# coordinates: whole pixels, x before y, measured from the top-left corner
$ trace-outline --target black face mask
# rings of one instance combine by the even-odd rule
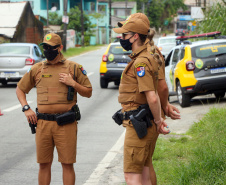
[[[48,61],[50,61],[54,60],[57,56],[59,54],[58,49],[53,50],[51,49],[46,49],[48,50],[44,50],[44,54]]]
[[[127,40],[120,39],[120,43],[123,48],[127,51],[132,50],[132,44],[134,44],[129,41],[131,37],[132,39],[133,36],[135,35],[131,36],[129,39],[125,39]]]

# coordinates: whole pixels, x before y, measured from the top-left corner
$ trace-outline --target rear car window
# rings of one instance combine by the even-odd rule
[[[222,43],[211,44],[199,46],[192,48],[192,56],[196,58],[201,58],[214,57],[218,55],[225,54],[226,54],[226,42]]]
[[[28,46],[0,46],[0,55],[13,54],[30,54],[30,47]]]
[[[159,44],[164,44],[171,43],[175,43],[176,45],[176,41],[175,38],[168,38],[166,39],[160,39]]]
[[[131,52],[132,51],[127,51],[122,48],[122,46],[118,45],[113,45],[111,46],[110,47],[109,52],[113,54],[130,54]]]

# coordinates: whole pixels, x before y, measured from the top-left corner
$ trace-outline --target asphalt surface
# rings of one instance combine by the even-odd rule
[[[102,55],[106,48],[106,46],[96,51],[90,52],[70,59],[83,65],[88,75],[93,86],[93,96],[89,99],[78,96],[78,103],[82,114],[82,118],[78,126],[78,134],[77,163],[74,165],[76,173],[76,185],[121,185],[125,183],[123,175],[122,162],[123,164],[123,150],[124,128],[115,124],[111,118],[114,112],[120,108],[117,98],[118,94],[118,87],[111,82],[108,89],[101,89],[99,83],[99,67]],[[0,86],[0,108],[4,115],[0,117],[0,185],[19,185],[37,184],[38,166],[36,162],[35,141],[35,137],[30,133],[30,129],[17,99],[15,92],[16,84],[12,83],[7,86]],[[226,98],[223,98],[220,102],[216,102],[215,97],[211,95],[197,97],[192,100],[191,107],[181,109],[179,105],[176,97],[171,97],[169,101],[181,110],[181,120],[174,120],[167,119],[171,132],[177,134],[186,133],[192,124],[202,118],[203,115],[208,112],[211,107],[226,107]],[[57,153],[55,150],[54,159],[52,166],[52,179],[51,184],[58,185],[62,184],[62,170],[57,158]],[[36,106],[36,90],[35,88],[28,94],[27,98],[33,110]],[[160,136],[163,137],[172,137],[176,136],[171,134],[168,136]]]

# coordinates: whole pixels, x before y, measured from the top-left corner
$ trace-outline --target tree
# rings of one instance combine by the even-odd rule
[[[197,27],[194,32],[198,34],[199,33],[204,33],[216,31],[220,31],[222,35],[226,35],[226,7],[221,5],[222,4],[217,4],[217,5],[210,7],[212,8],[207,9],[205,13],[205,17],[204,20],[199,23],[198,23]]]
[[[55,12],[49,12],[49,24],[52,25],[62,25],[62,16],[60,16]]]

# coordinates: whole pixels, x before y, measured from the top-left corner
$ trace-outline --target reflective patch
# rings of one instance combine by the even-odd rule
[[[114,55],[112,54],[110,54],[108,58],[108,59],[111,63],[114,59]]]
[[[31,70],[31,69],[30,67],[27,71],[28,74]]]
[[[84,70],[82,65],[79,65],[79,67],[84,75],[87,75],[87,72]]]
[[[195,66],[199,69],[201,69],[203,66],[203,61],[201,59],[197,59],[195,63]]]
[[[137,74],[139,77],[143,77],[145,74],[145,67],[137,67],[136,70],[137,70]]]
[[[49,74],[48,74],[44,75],[41,76],[44,78],[49,78],[53,76]]]
[[[136,68],[141,67],[145,67],[147,65],[144,63],[138,63],[140,64],[136,64],[135,67]]]

